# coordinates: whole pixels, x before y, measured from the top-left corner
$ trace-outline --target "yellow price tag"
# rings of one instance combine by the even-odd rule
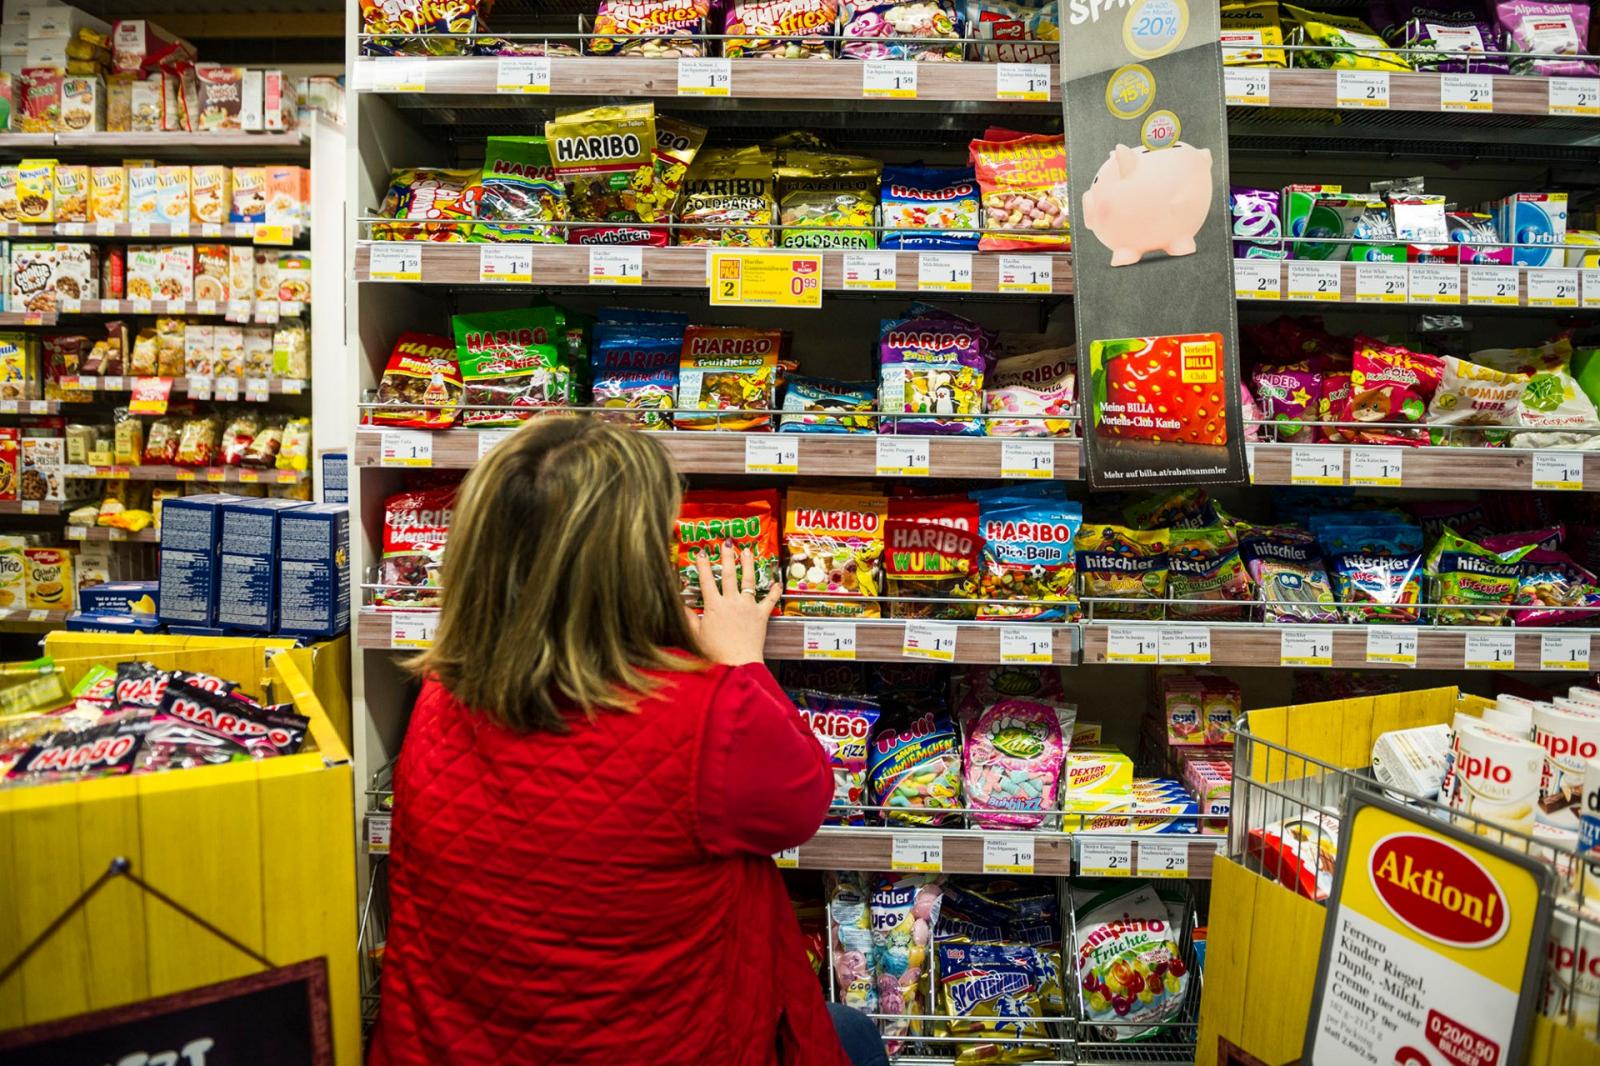
[[[253,243],[260,245],[269,245],[288,246],[293,244],[293,232],[291,227],[279,224],[270,225],[262,223],[255,226],[253,237]]]
[[[820,309],[823,256],[819,253],[712,251],[709,268],[710,300],[711,305]]]

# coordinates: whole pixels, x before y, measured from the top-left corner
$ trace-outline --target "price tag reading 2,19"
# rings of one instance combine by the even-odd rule
[[[1266,107],[1270,105],[1270,87],[1269,70],[1265,68],[1250,68],[1229,66],[1224,69],[1224,81],[1226,102],[1228,106],[1253,106]]]
[[[739,306],[820,309],[822,300],[822,254],[781,251],[714,251],[709,256],[710,303],[714,306]]]
[[[1033,875],[1035,863],[1035,837],[1028,833],[991,833],[985,835],[983,842],[983,874],[1004,874]]]
[[[1447,112],[1492,112],[1494,105],[1494,78],[1488,75],[1445,73],[1440,76],[1440,110]]]
[[[949,663],[955,660],[958,628],[955,624],[938,622],[908,622],[904,626],[902,654],[907,659],[922,659]]]
[[[852,661],[856,659],[856,627],[854,622],[834,622],[808,621],[804,623],[802,657],[806,660],[821,660]]]
[[[1374,71],[1337,70],[1336,75],[1336,106],[1340,108],[1375,109],[1387,109],[1390,105],[1390,78],[1388,72]]]
[[[1053,631],[1049,626],[1033,624],[1004,626],[1000,630],[1000,663],[1005,664],[1020,664],[1047,665],[1053,662]]]
[[[1333,663],[1333,627],[1297,627],[1281,629],[1280,666],[1291,667],[1331,667]]]
[[[1600,79],[1579,77],[1549,77],[1548,82],[1548,113],[1552,115],[1600,116]]]
[[[1132,876],[1132,842],[1127,840],[1098,840],[1087,837],[1078,837],[1078,875],[1083,876]]]
[[[943,866],[943,837],[938,832],[894,833],[891,842],[891,869],[896,872],[923,872],[936,873],[941,871]]]

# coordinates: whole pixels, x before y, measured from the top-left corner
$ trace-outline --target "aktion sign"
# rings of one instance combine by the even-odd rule
[[[1331,896],[1303,1061],[1310,1066],[1508,1066],[1520,1062],[1534,1003],[1551,907],[1546,885],[1551,872],[1534,859],[1382,799],[1353,793],[1347,802],[1339,854],[1340,866]]]

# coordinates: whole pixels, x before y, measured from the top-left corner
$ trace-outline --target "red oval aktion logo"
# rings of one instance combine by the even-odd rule
[[[815,273],[818,268],[816,262],[811,260],[797,260],[792,263],[793,272],[798,275],[809,275]]]
[[[1493,877],[1482,864],[1449,841],[1414,833],[1396,833],[1380,839],[1371,852],[1368,873],[1374,889],[1387,908],[1405,925],[1421,935],[1451,946],[1470,948],[1488,947],[1505,934],[1509,919],[1505,895]]]

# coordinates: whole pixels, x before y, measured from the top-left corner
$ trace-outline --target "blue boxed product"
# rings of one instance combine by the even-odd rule
[[[348,503],[348,481],[349,457],[347,452],[325,452],[321,457],[322,469],[322,496],[325,503]]]
[[[1549,248],[1519,247],[1514,248],[1514,263],[1523,266],[1564,265],[1565,249],[1559,246],[1566,242],[1568,211],[1568,195],[1562,191],[1541,193],[1518,193],[1508,196],[1496,204],[1496,226],[1500,240],[1514,244],[1553,245]]]
[[[284,513],[280,521],[279,544],[279,633],[323,638],[336,635],[349,628],[351,605],[350,595],[348,506],[325,503],[305,506]]]
[[[153,618],[160,583],[153,581],[119,581],[108,582],[81,588],[78,595],[79,611],[84,614],[125,615],[140,615]]]
[[[216,624],[218,585],[218,545],[220,540],[222,507],[245,497],[221,493],[172,498],[163,502],[160,549],[158,615],[162,622],[208,626]]]
[[[67,616],[66,630],[78,632],[119,633],[156,633],[162,630],[161,624],[154,616],[147,614],[96,613],[79,611]]]
[[[223,505],[219,557],[219,589],[216,624],[253,632],[274,632],[277,627],[277,587],[280,517],[285,512],[307,506],[304,502],[279,498],[243,498]]]

